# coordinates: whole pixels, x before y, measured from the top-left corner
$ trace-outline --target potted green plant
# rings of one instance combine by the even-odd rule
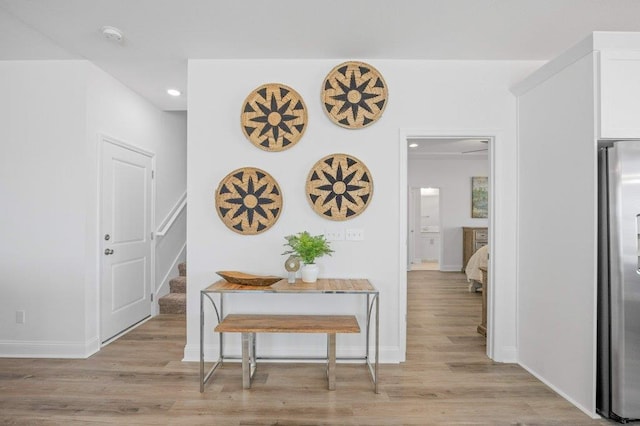
[[[284,245],[290,247],[290,250],[285,251],[282,255],[293,254],[300,258],[304,264],[301,270],[303,282],[311,283],[316,281],[319,273],[319,267],[315,263],[315,259],[325,255],[330,255],[334,252],[330,247],[329,243],[323,235],[312,236],[306,231],[293,235],[285,236],[287,243]]]

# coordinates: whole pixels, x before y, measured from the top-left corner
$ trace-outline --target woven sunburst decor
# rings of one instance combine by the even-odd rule
[[[370,171],[361,161],[354,157],[344,154],[333,154],[323,158],[314,165],[307,178],[306,187],[307,198],[315,212],[328,219],[338,221],[350,219],[362,213],[370,203],[373,192],[373,182]]]
[[[298,142],[306,129],[307,121],[307,111],[306,106],[300,95],[293,89],[285,85],[277,83],[269,83],[261,86],[252,91],[245,100],[242,106],[241,121],[242,130],[246,137],[256,146],[266,151],[280,151],[290,148]]]
[[[249,167],[245,167],[233,171],[223,179],[216,190],[215,197],[216,210],[223,223],[234,232],[247,235],[257,234],[265,231],[275,224],[281,213],[283,202],[282,194],[279,186],[273,177],[261,169]]]
[[[380,73],[371,65],[361,62],[345,62],[335,67],[326,77],[322,89],[322,100],[326,113],[332,121],[340,126],[351,129],[356,129],[366,127],[380,118],[386,106],[388,95],[386,83]]]

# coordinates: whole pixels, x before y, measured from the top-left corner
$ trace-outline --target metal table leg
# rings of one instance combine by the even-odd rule
[[[378,394],[379,351],[379,296],[377,293],[373,295],[373,300],[370,299],[370,294],[367,294],[367,306],[366,331],[367,336],[366,339],[366,354],[365,358],[367,367],[374,383],[374,392]],[[371,326],[371,316],[375,308],[375,321],[375,358],[372,366],[369,347],[369,337]]]
[[[220,353],[218,359],[209,371],[205,375],[204,360],[204,325],[205,321],[204,308],[204,297],[206,296],[211,303],[215,311],[218,324],[222,318],[223,300],[221,295],[220,306],[220,311],[214,301],[208,293],[201,291],[200,296],[200,372],[199,376],[200,380],[200,393],[204,392],[204,387],[206,383],[211,377],[217,368],[222,365],[223,357],[223,344],[222,333],[220,333]]]
[[[203,292],[200,292],[200,330],[199,345],[200,364],[199,368],[200,388],[200,393],[204,392],[204,311],[203,306],[204,300],[204,296]]]
[[[379,379],[379,321],[379,296],[377,293],[375,297],[376,307],[376,339],[375,370],[375,394],[379,393],[378,387]]]

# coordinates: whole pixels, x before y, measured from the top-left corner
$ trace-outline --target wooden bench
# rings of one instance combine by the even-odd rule
[[[329,390],[335,390],[336,338],[336,333],[360,333],[360,328],[354,315],[273,315],[229,314],[215,328],[215,332],[237,332],[242,333],[242,374],[243,388],[248,390],[251,386],[251,380],[256,368],[255,333],[327,333],[327,373]]]

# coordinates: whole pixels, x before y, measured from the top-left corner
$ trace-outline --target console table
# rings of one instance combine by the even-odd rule
[[[227,359],[238,359],[233,357],[225,355],[223,333],[219,333],[219,358],[209,370],[205,373],[204,360],[204,330],[205,316],[204,309],[205,299],[209,300],[214,309],[218,325],[225,319],[224,304],[224,295],[229,294],[254,294],[258,293],[273,294],[347,294],[363,296],[365,319],[365,351],[361,357],[336,358],[340,360],[361,360],[365,362],[374,384],[374,392],[378,394],[379,336],[379,293],[367,279],[319,279],[314,283],[304,283],[300,279],[290,285],[285,278],[269,286],[249,286],[230,283],[224,280],[217,281],[200,292],[200,392],[204,392],[204,387],[215,371]],[[375,340],[373,361],[370,352],[370,330],[373,325]],[[217,304],[213,297],[214,293],[220,296]],[[257,357],[258,359],[283,359],[271,357]],[[294,357],[298,359],[325,359],[318,358]],[[371,324],[372,316],[374,309],[375,313],[373,324]]]

